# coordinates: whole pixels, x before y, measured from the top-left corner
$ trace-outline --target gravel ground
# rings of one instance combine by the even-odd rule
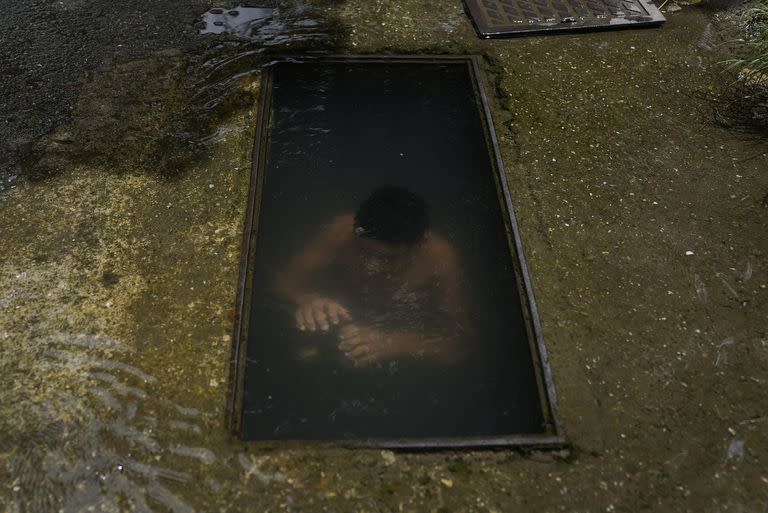
[[[110,68],[117,61],[143,57],[154,51],[171,48],[189,49],[202,42],[193,23],[213,4],[208,0],[160,0],[151,2],[140,0],[113,1],[69,0],[58,1],[40,0],[4,1],[0,27],[0,68],[3,78],[0,87],[0,180],[18,174],[19,153],[26,147],[70,118],[80,90],[96,73]]]

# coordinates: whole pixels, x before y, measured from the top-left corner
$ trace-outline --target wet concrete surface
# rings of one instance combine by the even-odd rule
[[[179,2],[147,2],[132,0],[122,2],[73,0],[52,1],[33,0],[4,2],[0,19],[0,67],[3,77],[0,87],[0,175],[7,179],[9,174],[18,174],[19,147],[31,143],[70,118],[79,90],[98,72],[108,69],[117,61],[142,57],[151,52],[171,48],[188,48],[196,44],[197,32],[193,25],[200,12],[210,7],[210,0],[186,0]]]
[[[2,511],[148,511],[661,511],[764,512],[768,497],[765,383],[768,378],[767,236],[768,142],[717,126],[704,99],[724,57],[724,22],[702,8],[684,8],[660,30],[479,42],[459,2],[376,2],[317,2],[299,17],[318,19],[321,29],[305,44],[351,53],[473,53],[482,55],[497,127],[547,341],[561,414],[572,447],[559,453],[478,452],[415,454],[294,447],[263,450],[233,442],[225,432],[234,298],[256,96],[265,43],[198,36],[192,24],[209,6],[160,3],[176,21],[140,16],[138,3],[104,4],[114,17],[144,26],[144,36],[132,38],[127,21],[88,36],[46,23],[24,36],[21,6],[12,6],[8,32],[28,39],[2,43],[3,69],[18,70],[5,83],[3,116],[24,120],[3,126],[6,147],[27,144],[29,179],[16,179],[0,196],[0,503]],[[40,13],[94,9],[91,2],[41,3]],[[329,25],[342,32],[320,37]],[[74,51],[57,51],[56,40]],[[285,48],[273,39],[272,52]]]

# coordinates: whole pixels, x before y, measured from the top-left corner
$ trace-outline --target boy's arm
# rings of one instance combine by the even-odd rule
[[[367,365],[378,360],[400,356],[421,357],[447,363],[453,363],[463,358],[467,352],[467,321],[461,289],[461,273],[458,258],[455,251],[450,244],[442,239],[435,237],[423,255],[421,275],[433,284],[436,295],[436,313],[425,321],[425,329],[421,332],[398,330],[378,330],[372,327],[353,323],[342,328],[340,350],[358,366]]]
[[[278,273],[274,286],[275,294],[296,307],[295,316],[297,327],[302,330],[307,329],[314,331],[318,328],[327,331],[330,322],[337,324],[341,318],[351,320],[349,312],[335,301],[321,296],[317,291],[310,290],[316,274],[326,271],[353,234],[353,218],[350,214],[338,217],[319,234],[316,239],[293,257],[286,266]]]
[[[404,353],[430,358],[446,363],[453,363],[463,358],[467,352],[467,320],[461,284],[462,278],[458,256],[450,243],[438,236],[433,236],[425,260],[429,265],[432,275],[430,280],[435,290],[436,312],[430,319],[426,319],[424,333],[393,333],[393,340],[398,349]]]

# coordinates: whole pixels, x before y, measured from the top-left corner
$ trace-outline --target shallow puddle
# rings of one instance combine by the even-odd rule
[[[202,19],[197,26],[201,34],[222,34],[235,36],[244,39],[258,42],[266,46],[279,45],[304,41],[321,41],[331,37],[323,26],[323,22],[317,12],[309,6],[301,3],[291,4],[284,3],[280,6],[270,7],[248,7],[240,6],[230,9],[215,8],[204,13]]]

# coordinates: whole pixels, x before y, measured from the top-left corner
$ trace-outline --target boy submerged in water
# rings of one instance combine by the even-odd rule
[[[429,219],[426,202],[417,195],[399,187],[385,186],[376,190],[361,205],[356,214],[340,215],[324,228],[314,241],[297,254],[278,275],[275,288],[278,296],[295,306],[295,325],[302,332],[329,332],[332,326],[338,325],[338,350],[359,368],[380,361],[405,357],[426,358],[446,363],[454,363],[465,354],[464,314],[460,289],[460,271],[455,250],[447,241],[429,230]]]

